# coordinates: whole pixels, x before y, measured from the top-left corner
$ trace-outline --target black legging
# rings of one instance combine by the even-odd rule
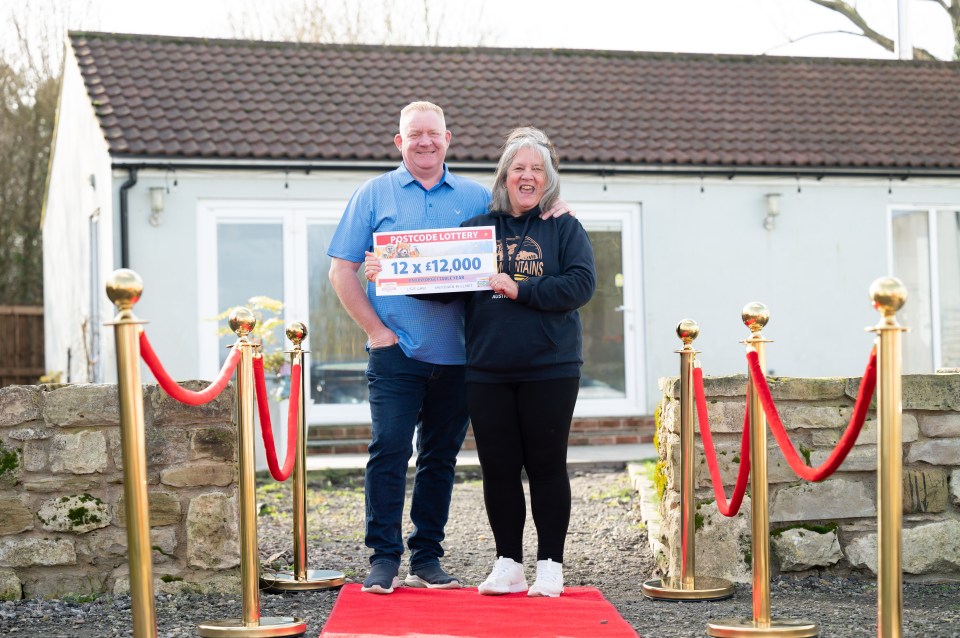
[[[498,554],[522,563],[523,557],[522,538],[526,512],[521,470],[526,470],[531,496],[531,507],[538,538],[537,560],[549,559],[562,564],[564,544],[570,518],[571,496],[566,464],[568,437],[580,380],[567,378],[541,381],[487,384],[468,383],[469,410],[483,476],[484,499]]]

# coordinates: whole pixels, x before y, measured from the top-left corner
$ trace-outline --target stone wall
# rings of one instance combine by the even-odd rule
[[[876,575],[877,563],[877,422],[875,409],[871,409],[859,438],[840,469],[822,483],[802,482],[789,467],[772,436],[768,431],[769,511],[772,573],[816,570],[836,574]],[[928,375],[910,375],[903,377],[903,528],[902,561],[905,578],[916,580],[960,579],[960,373]],[[826,378],[792,379],[772,378],[768,381],[780,415],[796,448],[813,467],[824,463],[850,420],[860,379]],[[718,514],[697,425],[695,467],[697,506],[696,559],[697,573],[748,583],[751,579],[750,489],[739,514],[731,519]],[[664,396],[659,409],[657,479],[665,488],[660,503],[661,527],[653,546],[661,549],[656,559],[668,574],[679,574],[679,538],[679,383],[676,378],[660,380]],[[709,420],[728,499],[740,464],[740,442],[745,409],[746,377],[739,376],[704,378]]]
[[[118,397],[115,385],[65,385],[57,386],[13,386],[0,389],[0,600],[125,592],[129,590]],[[237,528],[236,431],[231,415],[234,403],[232,385],[207,406],[189,407],[172,400],[156,386],[145,386],[143,394],[146,429],[146,447],[155,586],[156,591],[239,592],[239,533]]]

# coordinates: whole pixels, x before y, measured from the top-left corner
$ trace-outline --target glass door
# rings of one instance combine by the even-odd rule
[[[593,246],[597,278],[597,288],[591,301],[580,310],[582,326],[584,362],[576,416],[628,415],[640,413],[644,404],[642,370],[635,363],[642,360],[641,331],[637,329],[638,318],[642,316],[639,286],[639,206],[577,203],[578,217],[586,230]]]

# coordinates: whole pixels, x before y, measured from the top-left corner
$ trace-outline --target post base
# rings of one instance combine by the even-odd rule
[[[819,627],[810,621],[785,618],[772,618],[768,625],[760,626],[753,619],[727,618],[708,623],[706,631],[707,635],[719,638],[758,637],[797,638],[811,638],[819,635]]]
[[[681,579],[669,577],[661,579],[650,580],[643,583],[641,590],[646,597],[653,599],[676,600],[717,600],[731,597],[734,593],[734,584],[724,579],[709,577],[695,577],[693,586],[684,586]]]
[[[269,590],[290,591],[309,591],[341,587],[345,582],[345,576],[342,572],[331,570],[306,570],[305,578],[298,580],[292,571],[286,571],[273,574],[267,574],[261,573],[260,582],[262,587]]]
[[[298,618],[288,617],[261,617],[257,626],[245,626],[242,619],[232,619],[206,622],[198,625],[197,630],[199,635],[205,638],[236,637],[251,638],[264,638],[303,635],[306,630],[306,623]]]

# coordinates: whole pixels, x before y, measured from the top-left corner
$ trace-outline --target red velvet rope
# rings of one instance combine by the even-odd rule
[[[759,357],[756,351],[751,350],[747,353],[748,367],[772,432],[789,465],[800,478],[810,481],[822,481],[837,470],[853,446],[862,428],[876,384],[876,347],[871,352],[868,363],[863,375],[853,413],[849,424],[837,445],[823,464],[815,468],[808,467],[797,453],[781,421],[764,375],[759,364]]]
[[[240,359],[240,353],[238,349],[233,349],[228,356],[216,380],[206,388],[200,391],[192,391],[181,387],[172,379],[163,367],[151,345],[145,332],[141,331],[139,337],[141,356],[151,371],[161,387],[168,395],[180,402],[194,406],[206,404],[216,398],[229,382]]]
[[[284,465],[280,468],[277,458],[267,396],[262,356],[253,359],[253,369],[258,412],[268,469],[275,480],[281,482],[287,480],[292,472],[296,457],[296,450],[298,434],[298,414],[300,402],[301,374],[301,367],[299,363],[293,364],[291,372],[291,385],[288,410],[288,422],[287,447]]]
[[[694,368],[694,385],[699,425],[708,467],[710,474],[718,510],[723,516],[732,517],[738,513],[747,488],[750,472],[750,444],[749,421],[749,405],[744,418],[740,457],[740,464],[734,489],[728,504],[724,490],[707,417],[707,407],[703,383],[703,374],[701,368]]]

